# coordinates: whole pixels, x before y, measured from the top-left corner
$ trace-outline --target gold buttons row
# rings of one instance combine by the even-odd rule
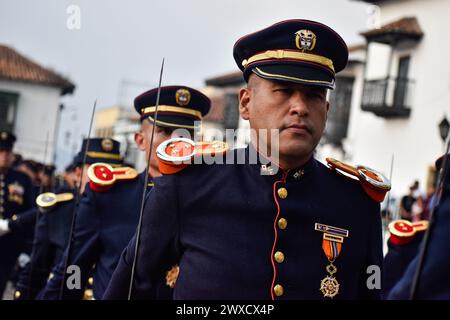
[[[280,264],[284,262],[285,261],[285,257],[284,253],[280,251],[276,251],[274,255],[274,258],[276,262]],[[284,293],[284,289],[281,284],[276,284],[273,288],[273,290],[274,294],[278,297],[282,296]],[[277,189],[277,194],[280,199],[286,199],[288,195],[288,191],[285,187],[281,187]],[[284,230],[287,228],[287,223],[288,225],[287,219],[283,218],[280,218],[277,223],[279,229]]]

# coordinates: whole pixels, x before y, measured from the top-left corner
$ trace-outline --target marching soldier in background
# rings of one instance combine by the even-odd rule
[[[121,254],[135,232],[138,221],[144,187],[145,175],[150,174],[147,192],[153,187],[152,177],[160,175],[155,154],[150,164],[149,173],[143,172],[138,175],[134,170],[121,168],[114,169],[106,165],[100,163],[92,165],[88,170],[90,182],[87,186],[76,214],[76,222],[74,232],[73,246],[69,255],[68,265],[78,265],[81,272],[81,288],[70,290],[65,283],[62,299],[82,299],[83,291],[91,269],[94,268],[93,275],[93,298],[101,299],[107,286]],[[139,149],[144,151],[147,159],[150,152],[155,153],[156,147],[162,142],[170,138],[175,129],[185,129],[191,132],[194,128],[194,121],[198,121],[209,111],[210,101],[207,97],[198,91],[187,87],[177,86],[170,86],[161,88],[160,105],[156,124],[153,119],[157,93],[157,89],[150,90],[137,97],[134,102],[136,110],[141,116],[141,130],[135,134],[135,141]],[[54,273],[54,276],[48,283],[41,297],[45,299],[57,299],[63,278],[64,270],[64,264],[60,261]],[[154,124],[156,125],[152,151],[150,149],[150,141]],[[161,294],[171,298],[165,288],[161,288]]]
[[[34,299],[40,290],[44,288],[48,279],[52,277],[51,270],[62,258],[64,251],[68,244],[72,219],[74,213],[75,197],[76,191],[82,178],[81,186],[85,186],[88,181],[87,172],[89,165],[101,161],[105,163],[116,165],[120,163],[119,143],[110,139],[91,138],[88,147],[85,168],[82,170],[84,151],[87,143],[87,139],[83,140],[81,149],[74,159],[72,164],[67,168],[72,177],[54,193],[46,192],[37,197],[36,201],[41,212],[36,229],[30,263],[20,275],[14,296],[15,299]],[[113,143],[116,147],[109,150],[103,150],[101,146],[106,140],[108,144]]]
[[[388,252],[384,258],[383,267],[383,296],[386,297],[388,293],[392,288],[400,279],[403,275],[407,267],[419,251],[420,245],[423,239],[424,234],[428,227],[428,221],[424,220],[415,222],[411,222],[407,220],[395,220],[390,223],[388,227],[390,233],[390,237],[388,241]]]
[[[24,235],[20,233],[9,233],[8,220],[15,220],[20,214],[33,206],[33,193],[31,181],[26,175],[11,168],[12,160],[12,150],[16,138],[11,132],[2,131],[0,134],[0,257],[0,293],[2,294],[9,278],[13,267],[19,254],[25,245],[24,240]]]
[[[444,163],[444,155],[436,161],[436,167],[438,171],[444,170],[442,190],[436,190],[442,193],[439,204],[436,208],[430,227],[426,254],[424,257],[423,267],[419,276],[419,280],[415,299],[440,300],[450,300],[450,279],[447,272],[450,268],[450,260],[448,252],[450,251],[450,153],[447,156],[446,168],[440,168]],[[402,277],[398,280],[390,291],[386,292],[387,298],[393,300],[405,300],[410,298],[411,289],[420,256],[417,253],[408,266]],[[403,256],[409,253],[402,252]]]
[[[380,299],[380,287],[367,287],[367,268],[373,265],[382,267],[382,242],[379,204],[390,187],[383,175],[365,167],[357,168],[329,159],[329,168],[314,159],[313,153],[324,131],[329,104],[326,100],[327,90],[334,87],[335,73],[343,69],[347,63],[348,49],[342,38],[329,27],[317,22],[302,20],[284,21],[242,38],[234,45],[234,57],[248,84],[240,93],[240,114],[256,132],[248,148],[235,150],[226,155],[226,160],[234,159],[234,165],[220,164],[221,158],[214,164],[176,164],[188,158],[219,153],[227,148],[219,143],[212,143],[208,150],[192,142],[174,139],[165,143],[157,150],[161,166],[167,174],[155,180],[155,187],[148,196],[144,212],[140,240],[134,237],[123,254],[104,297],[108,299],[126,298],[136,242],[140,243],[135,270],[132,299],[155,299],[158,281],[170,267],[173,255],[179,262],[179,273],[174,292],[174,299]],[[359,182],[337,173],[337,169],[353,175]],[[279,146],[279,159],[267,152]],[[269,134],[272,128],[279,133],[279,140]]]

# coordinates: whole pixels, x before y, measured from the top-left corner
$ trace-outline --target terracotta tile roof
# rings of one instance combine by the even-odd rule
[[[349,45],[348,47],[348,51],[351,52],[362,50],[366,50],[367,48],[367,44],[363,43],[365,44],[359,44]]]
[[[62,94],[72,93],[76,86],[68,80],[53,71],[41,66],[9,47],[0,44],[0,78],[3,79],[36,83],[59,87],[62,91]]]
[[[418,22],[416,17],[405,17],[400,19],[384,25],[379,28],[366,31],[360,34],[367,38],[371,38],[388,34],[394,34],[408,36],[414,38],[419,39],[423,36],[423,32]]]

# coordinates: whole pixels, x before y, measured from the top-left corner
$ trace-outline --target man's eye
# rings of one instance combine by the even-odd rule
[[[314,92],[311,92],[307,95],[310,97],[316,99],[324,99],[324,96],[322,94]]]

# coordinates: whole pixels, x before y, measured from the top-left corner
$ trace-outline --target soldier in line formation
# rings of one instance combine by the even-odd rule
[[[36,205],[37,219],[30,262],[18,278],[15,299],[83,299],[87,287],[92,288],[91,299],[127,299],[130,292],[133,299],[360,299],[403,298],[410,285],[412,264],[427,224],[398,221],[391,224],[390,252],[385,260],[384,287],[367,287],[368,267],[383,265],[380,205],[390,188],[390,183],[381,173],[364,166],[355,167],[330,158],[325,165],[314,159],[314,151],[323,133],[330,105],[327,100],[327,91],[334,88],[336,74],[347,66],[348,50],[344,41],[333,29],[319,22],[298,19],[283,21],[238,39],[233,49],[234,58],[248,85],[239,92],[239,113],[257,133],[246,148],[230,150],[224,142],[195,142],[180,136],[192,136],[210,107],[210,100],[202,93],[186,86],[166,86],[146,91],[135,99],[134,105],[141,118],[141,129],[135,135],[136,144],[151,160],[147,171],[139,173],[123,164],[118,142],[111,139],[92,138],[86,151],[87,140],[66,173],[66,184],[53,192],[44,192],[34,199],[32,181],[26,175],[10,170],[5,160],[11,153],[12,145],[0,145],[0,177],[9,183],[17,180],[16,187],[6,187],[15,206],[11,209],[2,203],[2,218],[8,220],[0,245],[11,250],[8,260],[1,260],[0,285],[6,282],[5,272],[14,265],[21,237],[12,230],[13,212],[18,215]],[[426,298],[436,279],[427,275],[434,260],[424,267],[424,278],[419,297]],[[441,212],[448,211],[448,188],[443,192]],[[445,297],[450,288],[442,284],[442,291],[433,297]],[[446,250],[431,242],[429,250]],[[278,129],[278,140],[266,133]],[[202,160],[209,156],[217,160],[212,164]],[[435,230],[437,238],[449,231]],[[79,271],[68,271],[69,266],[76,266]],[[73,282],[72,274],[77,272],[80,276]],[[268,150],[278,149],[278,156]],[[144,211],[139,210],[144,199]]]

